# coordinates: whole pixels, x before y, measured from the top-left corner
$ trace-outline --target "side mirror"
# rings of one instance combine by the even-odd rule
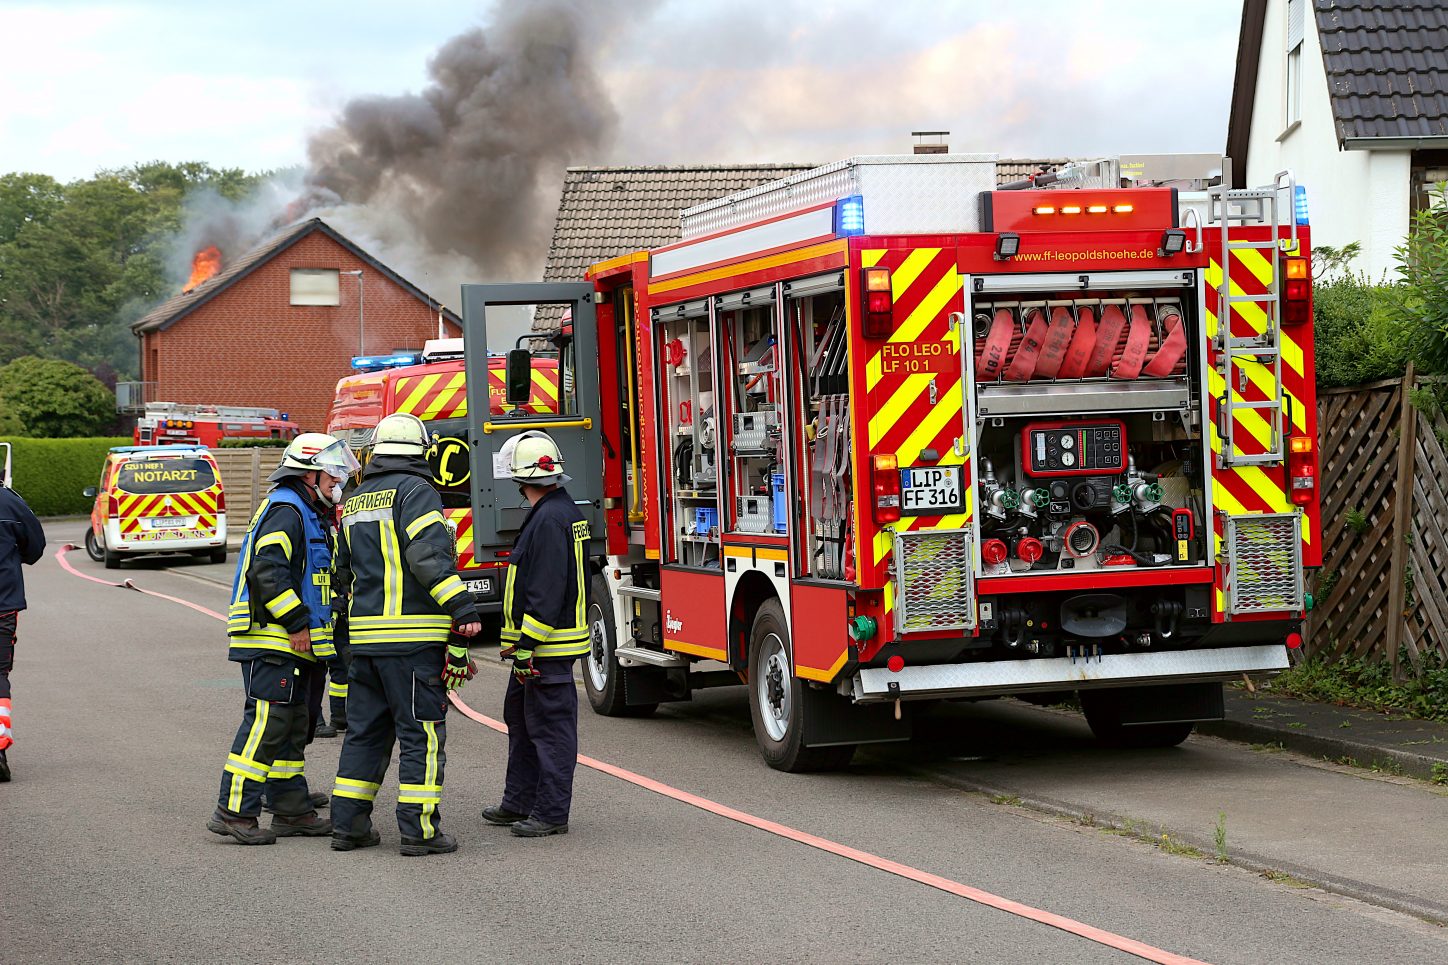
[[[507,353],[506,374],[506,401],[509,405],[520,406],[525,405],[530,401],[532,392],[532,358],[529,349],[512,349]]]
[[[91,486],[82,491],[83,496],[90,498],[96,497],[98,493],[97,487]]]

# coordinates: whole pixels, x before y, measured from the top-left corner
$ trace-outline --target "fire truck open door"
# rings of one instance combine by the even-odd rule
[[[510,547],[529,510],[508,470],[509,442],[528,430],[545,430],[558,445],[568,475],[573,478],[567,487],[591,528],[593,554],[603,553],[602,469],[597,332],[592,286],[587,283],[464,285],[462,286],[465,365],[471,450],[470,472],[476,558],[493,559],[495,550]],[[558,349],[557,404],[553,412],[527,411],[526,407],[511,408],[502,415],[492,413],[489,396],[489,356],[514,350],[514,344],[500,336],[489,342],[488,311],[497,307],[559,305],[571,311],[571,323],[554,342]]]

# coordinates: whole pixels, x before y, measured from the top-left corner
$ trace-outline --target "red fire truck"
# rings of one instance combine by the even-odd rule
[[[234,438],[291,440],[299,434],[301,428],[278,410],[270,408],[209,405],[160,402],[147,404],[132,434],[136,445],[159,445],[186,444],[215,447],[224,439]]]
[[[327,428],[329,433],[348,442],[364,462],[371,449],[373,432],[383,416],[397,412],[415,414],[428,426],[433,441],[427,455],[436,488],[443,500],[444,516],[456,540],[460,574],[483,614],[496,613],[500,607],[502,582],[497,575],[503,559],[475,560],[469,483],[470,467],[465,440],[469,402],[464,383],[462,339],[429,339],[422,352],[353,358],[353,366],[358,372],[339,381]],[[494,415],[547,413],[553,406],[557,391],[557,361],[549,358],[534,358],[528,401],[516,407],[504,401],[504,358],[494,357],[488,367],[489,400],[485,410]]]
[[[1078,692],[1088,723],[1102,741],[1137,746],[1173,746],[1199,722],[1222,716],[1221,682],[1284,669],[1309,605],[1303,570],[1321,563],[1309,250],[1305,195],[1287,172],[1263,189],[1231,190],[1227,159],[1154,156],[1077,164],[1000,187],[992,156],[855,157],[682,212],[682,242],[595,265],[582,285],[464,286],[469,366],[485,347],[489,306],[554,301],[572,305],[574,320],[558,413],[506,423],[491,419],[472,431],[478,553],[505,548],[523,513],[498,503],[490,459],[518,429],[547,428],[560,442],[575,482],[568,487],[593,524],[598,551],[589,612],[594,644],[583,675],[593,709],[605,715],[642,714],[708,685],[747,683],[757,741],[769,765],[791,771],[842,766],[860,743],[907,739],[916,702],[1012,695],[1043,702]],[[509,395],[527,389],[526,350],[509,355]]]

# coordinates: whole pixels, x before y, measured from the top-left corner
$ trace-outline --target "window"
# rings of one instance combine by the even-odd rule
[[[340,304],[339,273],[337,269],[315,269],[295,268],[290,270],[290,305],[311,305],[336,306]]]
[[[1445,196],[1445,184],[1448,180],[1448,151],[1417,151],[1412,154],[1410,177],[1411,210],[1415,213],[1423,210],[1448,208],[1448,200]]]
[[[1301,69],[1305,27],[1305,0],[1288,0],[1287,10],[1285,108],[1285,127],[1290,128],[1301,121]]]

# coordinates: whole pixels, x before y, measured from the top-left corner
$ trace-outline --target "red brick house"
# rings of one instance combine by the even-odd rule
[[[350,373],[353,356],[420,349],[428,338],[460,336],[459,318],[318,218],[296,224],[234,260],[191,290],[173,296],[131,326],[140,340],[141,376],[148,400],[203,404],[268,406],[282,410],[306,430],[323,430],[337,380]]]

